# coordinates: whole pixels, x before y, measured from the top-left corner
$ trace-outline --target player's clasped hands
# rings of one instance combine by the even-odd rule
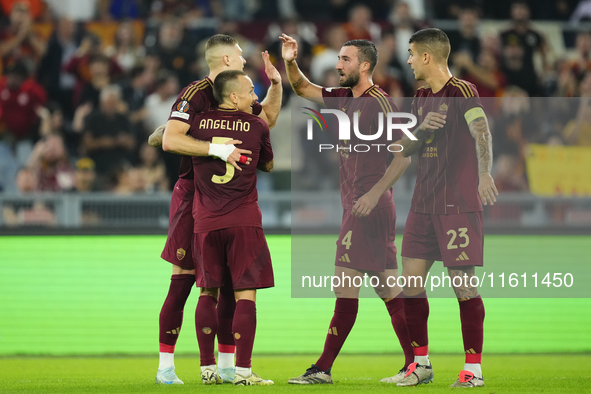
[[[483,205],[494,205],[494,202],[496,202],[496,196],[499,194],[492,177],[489,173],[480,175],[479,181],[478,190]]]
[[[433,131],[444,127],[445,123],[446,115],[441,114],[436,112],[429,112],[423,121],[420,127],[422,130],[429,131]]]

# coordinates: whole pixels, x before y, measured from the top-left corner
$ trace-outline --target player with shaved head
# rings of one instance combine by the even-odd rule
[[[221,73],[216,77],[213,88],[214,96],[219,103],[218,108],[195,117],[190,128],[190,134],[195,138],[211,142],[238,139],[243,140],[243,146],[251,151],[251,156],[254,166],[247,166],[239,172],[231,165],[212,158],[194,157],[193,163],[196,192],[193,208],[194,224],[194,254],[195,268],[202,280],[202,291],[196,316],[202,370],[215,371],[214,342],[219,325],[216,305],[219,289],[228,281],[237,302],[231,326],[236,347],[236,368],[234,385],[273,385],[272,381],[263,379],[251,371],[251,360],[256,328],[256,294],[258,289],[272,287],[274,283],[271,258],[262,228],[262,215],[257,202],[257,169],[269,173],[273,168],[273,156],[268,125],[264,120],[252,114],[252,106],[257,98],[252,80],[241,70],[229,70]]]

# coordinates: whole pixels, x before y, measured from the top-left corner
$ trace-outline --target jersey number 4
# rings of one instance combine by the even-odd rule
[[[467,234],[468,229],[466,228],[458,228],[458,229],[457,233],[454,229],[449,230],[446,234],[451,236],[451,238],[447,246],[447,249],[457,249],[458,247],[463,248],[467,247],[469,244],[470,240],[468,235]],[[457,237],[463,238],[464,242],[458,245],[454,244],[454,241],[455,243]]]
[[[348,250],[350,249],[351,245],[352,230],[351,230],[346,233],[341,242],[346,248]]]
[[[213,183],[220,184],[225,184],[229,182],[233,177],[235,173],[235,169],[230,163],[226,163],[226,173],[223,175],[213,175],[211,179]],[[212,143],[220,144],[224,144],[228,141],[232,140],[231,138],[221,137],[212,137]]]

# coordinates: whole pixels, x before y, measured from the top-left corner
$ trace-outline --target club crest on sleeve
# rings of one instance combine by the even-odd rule
[[[177,105],[177,111],[181,113],[186,113],[189,109],[189,102],[185,100],[180,102]]]

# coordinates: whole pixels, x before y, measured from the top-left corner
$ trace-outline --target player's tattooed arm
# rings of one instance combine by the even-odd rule
[[[260,163],[257,165],[257,169],[264,172],[272,172],[272,171],[274,167],[274,162],[272,159],[270,162],[264,163]]]
[[[454,281],[454,278],[457,277],[461,278],[461,285],[459,286],[454,286],[454,291],[459,301],[466,301],[470,299],[478,297],[478,291],[477,287],[473,287],[470,283],[470,279],[474,276],[475,268],[474,266],[466,266],[460,267],[448,268],[448,275],[450,276],[452,284],[460,282],[460,281]]]
[[[321,87],[310,82],[301,71],[296,61],[298,50],[297,43],[295,39],[285,34],[283,34],[279,37],[282,42],[282,56],[284,60],[287,75],[291,86],[295,93],[299,96],[323,105],[324,103]]]
[[[491,174],[492,168],[492,138],[486,117],[481,116],[469,122],[469,129],[476,143],[476,151],[478,163],[479,181],[478,191],[481,199],[484,205],[493,205],[496,200],[496,196],[498,192]]]
[[[403,148],[402,154],[404,157],[408,157],[419,151],[424,141],[430,137],[432,133],[441,128],[444,127],[445,123],[446,115],[443,115],[436,112],[429,112],[423,121],[423,123],[412,133],[418,140],[412,140],[406,135],[404,135],[400,143]]]
[[[476,146],[479,171],[479,175],[487,174],[491,175],[492,165],[492,137],[488,128],[486,117],[480,117],[469,122],[469,128],[472,135],[476,142]]]
[[[166,126],[165,124],[160,126],[148,137],[148,144],[153,147],[160,147],[162,144],[163,134]]]

